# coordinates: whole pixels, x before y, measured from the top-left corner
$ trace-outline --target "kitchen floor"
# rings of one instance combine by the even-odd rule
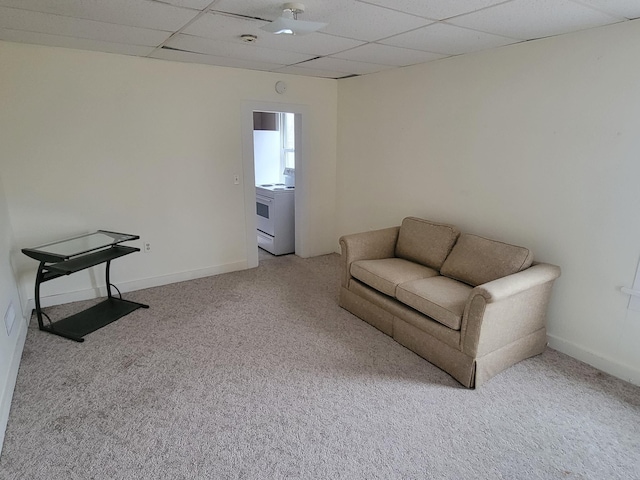
[[[259,263],[260,262],[264,260],[276,258],[276,256],[266,251],[261,248],[258,248]]]

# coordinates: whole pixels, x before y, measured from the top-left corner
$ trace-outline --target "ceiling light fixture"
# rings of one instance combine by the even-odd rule
[[[306,35],[314,32],[328,25],[327,23],[298,20],[298,14],[303,13],[305,9],[304,3],[285,3],[283,6],[283,15],[274,21],[260,28],[268,32],[276,34],[301,35]]]

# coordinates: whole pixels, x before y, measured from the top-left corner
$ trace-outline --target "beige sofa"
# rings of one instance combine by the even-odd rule
[[[343,236],[340,240],[342,259],[340,305],[451,375],[463,385],[470,388],[476,387],[515,363],[542,352],[546,346],[546,312],[554,280],[560,276],[560,268],[554,265],[533,262],[532,253],[528,249],[460,232],[455,227],[408,216],[399,227]]]

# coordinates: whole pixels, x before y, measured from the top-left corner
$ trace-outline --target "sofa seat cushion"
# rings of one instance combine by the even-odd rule
[[[357,279],[375,289],[389,296],[395,297],[396,293],[396,288],[399,284],[415,280],[427,278],[438,275],[438,272],[428,267],[399,258],[386,258],[388,259],[364,260],[356,261],[352,263],[350,271],[352,276]]]
[[[454,330],[460,330],[464,309],[472,287],[463,283],[444,276],[437,276],[429,278],[416,280],[403,283],[398,286],[396,292],[396,298],[403,303],[426,315],[440,323]]]
[[[458,280],[473,286],[480,285],[518,272],[531,266],[533,259],[533,255],[529,249],[469,234],[462,234],[442,266],[440,273],[445,276]]]
[[[439,270],[455,243],[460,233],[456,228],[450,225],[437,223],[413,217],[407,217],[402,221],[395,250],[396,257],[416,262],[434,269]]]

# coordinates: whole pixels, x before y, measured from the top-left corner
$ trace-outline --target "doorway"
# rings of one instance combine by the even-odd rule
[[[257,236],[259,262],[277,256],[295,253],[295,114],[287,112],[275,112],[253,111],[254,125],[253,135],[254,141],[254,168],[256,191]]]
[[[259,216],[258,210],[265,212],[264,206],[259,208],[256,195],[261,185],[272,185],[270,197],[276,194],[286,199],[286,190],[292,191],[294,232],[292,250],[297,255],[305,257],[305,240],[306,196],[305,157],[308,136],[305,130],[306,107],[301,105],[279,104],[270,104],[262,102],[244,102],[242,114],[244,190],[246,238],[247,268],[258,267],[260,238],[258,224],[264,224],[264,219]],[[268,144],[277,145],[279,152],[271,154],[271,158],[256,160],[256,149],[266,148]],[[274,241],[268,236],[263,236],[262,241]]]

